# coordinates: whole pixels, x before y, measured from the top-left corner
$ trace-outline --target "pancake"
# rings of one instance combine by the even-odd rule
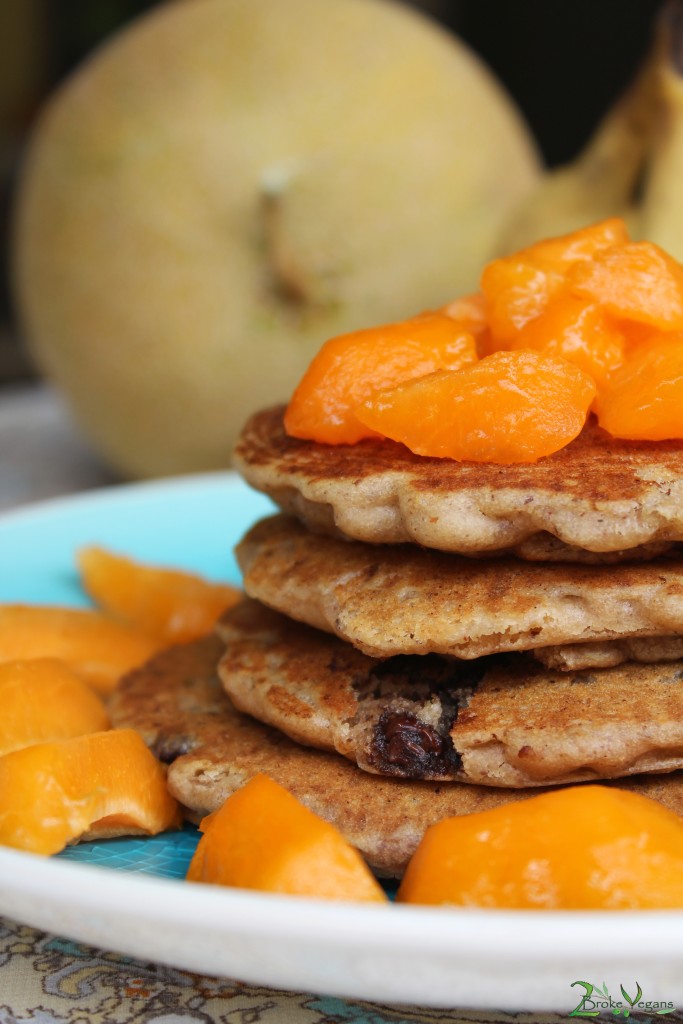
[[[294,622],[249,599],[227,612],[219,622],[219,633],[227,645],[217,671],[233,705],[302,743],[342,754],[365,771],[393,777],[455,781],[500,787],[530,787],[673,770],[683,767],[683,661],[645,666],[632,664],[588,673],[551,672],[523,655],[505,655],[468,663],[436,656],[400,656],[378,662],[335,637]]]
[[[350,538],[377,544],[415,542],[429,548],[466,554],[508,552],[533,558],[534,542],[546,550],[548,534],[570,550],[560,556],[576,562],[571,548],[629,558],[634,554],[661,553],[664,544],[683,541],[683,441],[635,442],[612,439],[591,418],[580,436],[564,449],[533,464],[497,465],[418,457],[396,442],[370,439],[350,446],[332,446],[289,438],[284,432],[282,407],[259,412],[247,424],[235,449],[234,464],[252,486],[270,495],[282,509],[299,517],[313,530],[326,533],[338,531]]]
[[[533,650],[534,657],[548,668],[564,671],[572,671],[590,668],[607,668],[616,666],[628,661],[644,663],[675,661],[683,659],[683,636],[664,637],[636,637],[613,641],[578,644],[570,644]]]
[[[168,763],[168,786],[194,821],[219,808],[226,798],[258,772],[266,773],[289,790],[320,816],[334,823],[380,874],[397,876],[401,874],[427,827],[441,818],[480,811],[532,795],[534,791],[493,789],[475,786],[403,781],[368,775],[339,756],[301,747],[274,731],[236,712],[222,691],[214,669],[223,647],[216,637],[166,650],[126,677],[111,698],[110,710],[115,726],[136,728],[157,756]],[[635,778],[619,785],[655,799],[679,814],[683,814],[683,774]]]
[[[511,559],[481,561],[406,545],[370,545],[311,534],[297,519],[281,515],[258,522],[236,549],[247,593],[265,604],[311,626],[334,633],[371,657],[383,658],[401,654],[443,654],[467,660],[498,653],[635,636],[664,636],[683,633],[683,559],[606,566],[547,565]],[[584,664],[592,664],[588,648]],[[604,644],[594,655],[605,655]]]

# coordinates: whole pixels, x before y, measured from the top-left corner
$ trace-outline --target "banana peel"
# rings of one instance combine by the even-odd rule
[[[492,257],[517,250],[541,238],[564,234],[609,216],[623,216],[634,238],[646,238],[660,245],[679,260],[683,260],[683,0],[669,0],[659,17],[651,50],[632,84],[603,119],[582,153],[571,163],[546,173],[536,190],[519,205],[503,229]]]

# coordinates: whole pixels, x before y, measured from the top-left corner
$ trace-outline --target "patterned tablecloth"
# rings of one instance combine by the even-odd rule
[[[0,920],[0,1024],[129,1024],[181,1024],[219,1022],[223,1024],[421,1024],[425,1022],[496,1024],[549,1024],[568,1020],[567,1015],[506,1014],[497,1012],[429,1010],[382,1006],[315,995],[274,990],[221,979],[197,975],[148,962],[141,962],[41,933],[16,923]]]
[[[201,976],[78,944],[61,937],[45,934],[16,922],[0,919],[0,1024],[181,1024],[192,1022],[231,1024],[411,1024],[422,1022],[461,1024],[551,1024],[569,1019],[566,1015],[464,1010],[433,1010],[383,1006],[316,995],[273,990],[224,979]],[[55,396],[42,388],[0,394],[0,508],[7,508],[35,500],[115,482],[84,443]],[[683,1021],[678,1012],[663,1019]]]

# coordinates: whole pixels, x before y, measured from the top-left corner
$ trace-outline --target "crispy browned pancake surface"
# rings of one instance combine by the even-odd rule
[[[371,657],[435,653],[470,659],[498,653],[601,640],[607,643],[587,646],[584,665],[601,664],[608,655],[611,641],[625,637],[668,636],[683,632],[683,558],[607,566],[531,563],[512,558],[480,561],[408,545],[372,545],[313,534],[294,518],[282,515],[267,518],[252,528],[236,549],[248,595],[308,625],[335,633]],[[625,660],[616,652],[614,663]]]
[[[227,645],[218,673],[234,705],[301,742],[343,754],[368,772],[407,778],[456,780],[490,786],[525,787],[667,771],[683,767],[683,664],[632,665],[586,673],[562,673],[544,669],[522,654],[466,662],[434,656],[400,656],[382,661],[370,658],[333,636],[295,623],[251,600],[226,612],[218,628]]]
[[[169,764],[169,786],[176,797],[189,809],[194,820],[218,808],[229,795],[260,771],[268,774],[323,817],[335,824],[381,874],[400,875],[427,827],[441,818],[480,811],[532,795],[533,791],[514,791],[462,785],[408,782],[367,775],[341,757],[298,746],[279,733],[237,713],[221,689],[214,668],[223,648],[216,637],[197,642],[169,649],[126,678],[112,700],[111,711],[115,725],[135,727],[155,753]],[[678,813],[683,813],[683,775],[635,778],[620,785],[656,799]]]
[[[356,540],[394,544],[413,540],[427,547],[470,554],[510,551],[530,558],[579,558],[563,546],[622,557],[641,547],[639,554],[657,554],[665,544],[683,541],[683,441],[631,442],[611,438],[591,420],[577,440],[553,455],[527,465],[482,464],[416,456],[400,444],[379,439],[348,446],[330,446],[288,437],[284,431],[281,407],[260,412],[247,423],[235,452],[235,465],[248,482],[318,531],[339,532]],[[548,534],[560,544],[548,544]]]

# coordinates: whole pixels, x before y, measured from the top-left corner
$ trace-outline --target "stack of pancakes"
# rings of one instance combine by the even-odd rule
[[[284,432],[281,408],[255,415],[238,444],[235,462],[249,483],[270,495],[285,513],[259,522],[237,547],[248,599],[224,616],[217,638],[168,653],[125,682],[113,708],[116,723],[136,725],[169,767],[170,788],[196,816],[211,810],[258,769],[267,772],[342,830],[380,872],[399,874],[428,824],[445,816],[481,810],[560,784],[610,779],[683,812],[683,694],[683,559],[676,547],[683,539],[683,442],[632,443],[609,438],[592,421],[573,444],[533,465],[488,465],[419,457],[391,441],[371,440],[339,448],[291,438]]]

